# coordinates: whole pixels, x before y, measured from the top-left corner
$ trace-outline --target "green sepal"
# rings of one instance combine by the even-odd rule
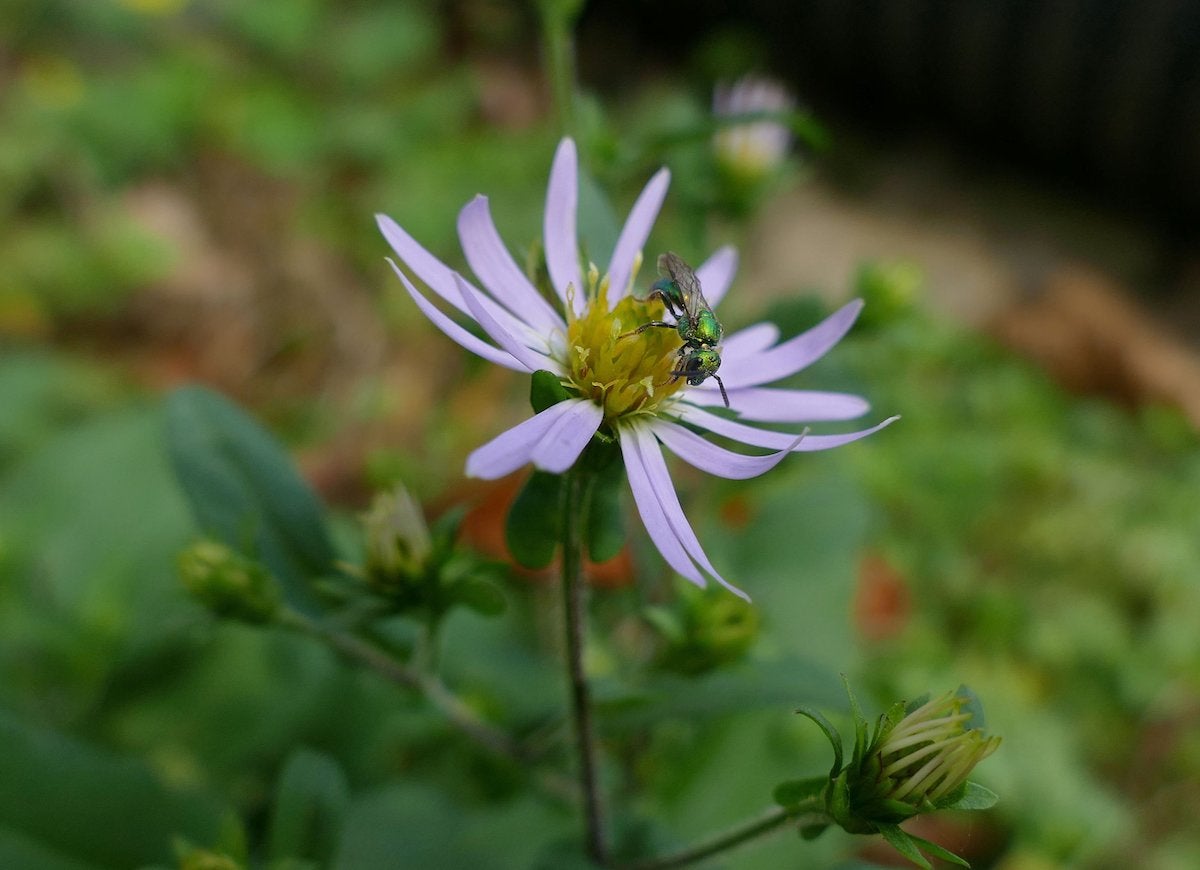
[[[871,810],[871,817],[876,818],[884,818],[889,814],[897,821],[906,820],[921,811],[922,807],[900,800],[884,798],[878,801]]]
[[[515,561],[524,568],[539,569],[547,567],[553,560],[561,532],[561,496],[563,481],[561,476],[542,471],[534,471],[514,501],[507,516],[505,530],[507,546]]]
[[[842,768],[843,760],[843,751],[841,735],[833,725],[817,710],[803,705],[795,711],[799,714],[805,716],[814,722],[823,732],[832,746],[834,754],[834,761],[828,778],[833,779],[837,777]]]
[[[821,776],[804,779],[786,781],[776,786],[773,792],[773,799],[778,805],[787,809],[795,809],[811,798],[818,797],[829,784],[829,778]]]
[[[571,397],[571,393],[562,385],[558,375],[546,370],[539,370],[534,372],[531,379],[530,398],[531,405],[535,413],[539,413]]]
[[[850,705],[855,727],[855,735],[854,748],[852,756],[852,765],[857,763],[863,757],[868,745],[868,723],[864,716],[855,696],[844,673],[842,679]]]
[[[878,831],[884,839],[906,858],[925,870],[931,870],[931,864],[922,852],[926,852],[944,861],[969,868],[969,862],[937,844],[920,837],[910,834],[894,824],[877,826]]]
[[[851,811],[847,772],[843,771],[833,780],[827,793],[827,810],[829,815],[845,830],[850,833],[863,833],[870,830],[853,815]]]
[[[925,870],[931,870],[931,864],[921,852],[914,838],[895,824],[877,826],[878,833],[904,857]]]
[[[966,781],[961,788],[954,791],[943,801],[937,803],[937,809],[943,809],[968,810],[972,811],[989,809],[997,803],[999,799],[998,795],[987,788],[973,781]]]
[[[970,868],[970,864],[966,860],[941,846],[933,842],[912,834],[907,834],[908,838],[918,846],[922,851],[927,852],[935,857],[947,862],[963,867]]]

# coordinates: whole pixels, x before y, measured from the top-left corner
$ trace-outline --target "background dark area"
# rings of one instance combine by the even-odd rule
[[[579,36],[595,82],[614,78],[613,67],[628,71],[675,62],[718,31],[748,59],[785,77],[822,117],[861,128],[879,147],[906,137],[945,137],[963,159],[1023,169],[1055,189],[1137,214],[1169,231],[1178,245],[1195,244],[1193,225],[1200,212],[1200,4],[1183,0],[918,0],[811,0],[807,2],[668,2],[651,3],[621,2],[592,4],[583,19]],[[620,44],[625,63],[612,64],[602,49]]]

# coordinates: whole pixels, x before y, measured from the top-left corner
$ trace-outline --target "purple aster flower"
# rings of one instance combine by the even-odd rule
[[[787,155],[792,143],[792,132],[786,125],[778,121],[766,119],[722,127],[714,136],[714,147],[721,162],[733,170],[749,178],[760,178],[778,169]],[[714,90],[713,112],[719,119],[759,113],[787,113],[795,108],[795,101],[784,85],[772,79],[748,75],[731,85],[719,83]]]
[[[724,405],[718,386],[710,380],[695,387],[673,376],[680,339],[674,330],[655,329],[629,337],[636,327],[662,317],[662,304],[638,299],[631,292],[646,240],[666,194],[670,174],[665,168],[652,177],[638,198],[620,234],[605,273],[581,267],[576,230],[578,156],[572,139],[561,141],[551,169],[544,218],[544,243],[547,271],[559,305],[550,304],[514,261],[492,221],[487,198],[479,195],[459,212],[458,230],[465,257],[483,287],[476,286],[439,261],[390,218],[378,214],[378,225],[401,262],[443,301],[477,323],[492,342],[480,339],[434,305],[393,261],[392,268],[423,313],[459,345],[493,362],[518,371],[549,370],[574,394],[503,433],[471,454],[465,467],[469,476],[495,480],[529,463],[551,473],[566,472],[599,430],[618,438],[637,510],[654,544],[672,569],[702,587],[709,576],[744,599],[747,595],[726,581],[712,565],[681,509],[659,443],[689,464],[721,477],[743,480],[766,472],[790,453],[825,450],[863,438],[893,421],[894,417],[866,430],[836,435],[799,435],[761,429],[742,422],[797,423],[856,419],[868,410],[866,400],[850,394],[763,387],[799,371],[820,358],[848,332],[863,303],[853,301],[805,333],[779,344],[777,327],[763,322],[727,336],[721,349],[721,374],[736,421],[706,410]],[[737,264],[736,251],[724,246],[695,270],[709,304],[717,306],[730,287]],[[682,423],[774,453],[749,456],[713,445]]]

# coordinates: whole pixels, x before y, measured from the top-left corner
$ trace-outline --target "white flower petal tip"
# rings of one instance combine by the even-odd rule
[[[791,434],[760,429],[716,415],[695,406],[682,405],[680,409],[680,419],[701,427],[715,434],[735,440],[747,445],[775,450],[789,450],[793,452],[813,452],[835,448],[864,438],[886,427],[901,417],[895,415],[870,428],[850,433],[819,435],[807,434],[799,443],[794,443],[795,436]]]
[[[666,464],[651,427],[645,424],[634,424],[623,427],[620,432],[620,443],[635,504],[651,539],[669,566],[686,579],[701,587],[706,586],[709,577],[748,602],[748,595],[724,579],[711,563],[684,514],[666,468]]]
[[[723,358],[722,376],[728,390],[767,384],[799,372],[825,355],[843,338],[852,327],[863,307],[861,298],[848,303],[812,328],[778,345],[752,353],[740,355],[733,359]]]
[[[676,455],[692,466],[711,474],[728,479],[746,479],[758,476],[773,468],[794,451],[808,434],[807,429],[784,447],[776,452],[763,456],[747,456],[715,445],[690,430],[671,422],[660,420],[652,424],[654,434]]]
[[[566,291],[567,286],[584,287],[580,271],[577,234],[578,170],[576,148],[572,139],[564,138],[556,149],[551,168],[544,213],[543,236],[547,269],[554,289],[564,303],[577,315],[583,313],[585,301],[578,293],[574,298],[568,298]]]
[[[658,171],[645,186],[631,210],[612,253],[608,271],[610,280],[609,289],[610,308],[630,292],[633,265],[643,248],[664,201],[670,180],[670,171],[664,168]]]
[[[463,348],[501,366],[520,371],[526,368],[508,353],[484,342],[444,314],[416,289],[403,272],[391,258],[386,258],[388,263],[420,310],[440,330]]]

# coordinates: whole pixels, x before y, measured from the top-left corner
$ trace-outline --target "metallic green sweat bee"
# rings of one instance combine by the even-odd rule
[[[671,372],[673,380],[684,377],[691,386],[701,385],[709,376],[717,380],[725,406],[729,408],[729,400],[722,380],[716,373],[722,362],[717,348],[723,337],[722,326],[705,298],[695,272],[676,254],[669,252],[659,256],[657,263],[659,272],[663,277],[651,286],[647,299],[659,298],[676,323],[654,321],[641,326],[631,334],[638,334],[652,327],[675,328],[683,342],[678,352],[679,359],[676,369]]]

